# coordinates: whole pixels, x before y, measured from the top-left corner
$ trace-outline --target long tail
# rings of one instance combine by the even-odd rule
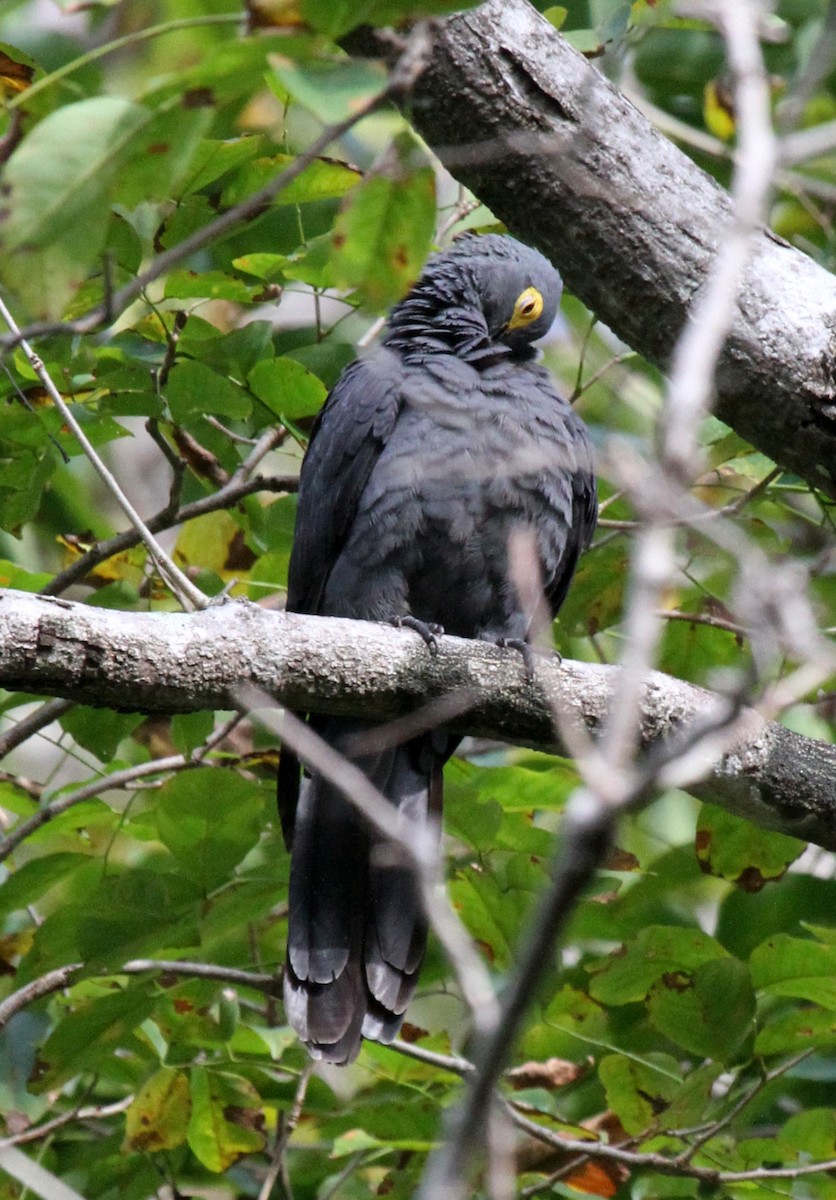
[[[396,846],[382,839],[335,787],[316,775],[303,779],[293,823],[287,960],[283,982],[287,1019],[314,1056],[338,1063],[350,1061],[358,1053],[362,1036],[388,1041],[395,1037],[415,988],[426,944],[427,926],[415,877]],[[440,818],[442,754],[436,752],[430,733],[402,746],[386,748],[355,761],[382,793],[408,818],[421,823]],[[346,750],[352,738],[370,727],[359,722],[333,718],[316,722],[318,731],[335,749]]]

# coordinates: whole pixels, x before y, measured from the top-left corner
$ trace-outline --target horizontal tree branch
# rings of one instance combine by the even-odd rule
[[[447,167],[518,235],[547,254],[560,269],[569,288],[632,347],[664,369],[730,219],[729,195],[664,136],[525,0],[494,0],[438,23],[431,61],[404,104],[411,120]],[[717,374],[717,414],[756,447],[834,497],[836,485],[836,277],[765,229],[758,237]],[[374,40],[356,38],[351,49],[374,49]]]
[[[230,602],[195,614],[118,612],[10,590],[0,590],[0,686],[89,704],[157,714],[235,708],[238,689],[253,683],[289,708],[337,715],[362,713],[372,721],[389,722],[424,708],[427,725],[441,720],[459,733],[493,738],[565,755],[566,751],[554,729],[554,713],[595,733],[607,719],[618,668],[597,664],[542,659],[531,684],[517,652],[482,643],[445,636],[433,656],[416,634],[373,623],[270,612],[246,602]],[[737,722],[735,743],[691,792],[761,824],[836,850],[836,747],[796,734],[748,709]],[[669,748],[716,714],[719,698],[703,689],[652,671],[644,691],[641,727],[642,749]]]

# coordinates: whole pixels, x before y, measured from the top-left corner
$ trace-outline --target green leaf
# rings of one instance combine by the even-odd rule
[[[568,8],[554,5],[544,9],[542,14],[556,29],[560,30],[565,22],[568,15]]]
[[[245,1079],[208,1071],[202,1067],[194,1067],[191,1073],[191,1112],[188,1125],[188,1144],[199,1161],[209,1170],[216,1173],[223,1172],[243,1155],[263,1150],[265,1139],[262,1129],[261,1101],[254,1087]]]
[[[86,896],[78,911],[76,939],[79,953],[92,965],[116,969],[129,957],[157,954],[162,950],[196,945],[198,941],[197,910],[201,895],[192,879],[153,868],[149,865],[102,876],[94,890]]]
[[[324,384],[300,363],[287,357],[261,360],[248,376],[248,382],[254,393],[277,417],[294,420],[316,414],[322,406],[327,393]]]
[[[0,916],[43,900],[51,887],[62,881],[77,867],[90,862],[89,855],[67,852],[58,852],[31,859],[8,876],[0,886]],[[5,795],[0,795],[0,801],[5,807]]]
[[[186,360],[177,362],[170,373],[167,386],[167,397],[173,420],[184,423],[192,413],[206,413],[235,418],[244,418],[250,414],[252,402],[245,390],[199,361]]]
[[[190,172],[184,186],[186,191],[197,191],[246,163],[257,155],[267,152],[273,146],[269,138],[259,135],[246,135],[241,137],[228,139],[203,139],[196,148],[191,164]]]
[[[781,1145],[795,1152],[805,1161],[811,1157],[823,1160],[832,1160],[836,1155],[836,1111],[832,1108],[815,1108],[808,1111],[796,1114],[789,1118],[779,1133],[778,1138]]]
[[[96,260],[104,244],[109,218],[109,191],[135,134],[146,124],[150,116],[144,108],[116,96],[87,99],[60,109],[39,123],[12,154],[4,171],[4,202],[0,225],[0,279],[19,295],[32,315],[40,317],[58,317]]]
[[[628,575],[628,553],[622,542],[617,541],[595,548],[583,556],[559,615],[559,626],[573,636],[586,636],[607,629],[620,620],[623,605],[624,589]]]
[[[589,993],[596,999],[609,1005],[619,1005],[644,1000],[654,983],[667,974],[675,976],[684,972],[692,972],[704,964],[725,956],[725,951],[713,938],[697,929],[672,926],[649,926],[613,954],[592,964],[588,968],[592,974]]]
[[[368,306],[381,312],[403,296],[419,275],[429,250],[435,221],[435,177],[432,168],[423,164],[423,155],[410,135],[402,134],[395,139],[383,164],[350,194],[336,221],[332,238],[332,260],[336,282],[341,286],[357,289]]]
[[[199,298],[228,300],[245,304],[251,302],[255,289],[240,280],[233,277],[220,270],[208,270],[200,272],[185,270],[174,270],[167,275],[165,286],[165,295],[167,299],[180,299]]]
[[[830,1010],[836,1010],[836,944],[828,945],[779,933],[769,938],[753,951],[750,962],[754,987],[766,990],[775,995],[792,996],[817,1003]]]
[[[189,168],[200,140],[211,125],[214,114],[211,106],[189,106],[179,96],[156,112],[134,138],[130,148],[130,159],[116,177],[112,199],[130,209],[141,203],[174,199],[179,192],[179,186]]]
[[[37,1094],[43,1094],[63,1084],[82,1071],[95,1069],[98,1063],[109,1058],[117,1048],[123,1049],[132,1043],[132,1033],[152,1010],[153,1000],[145,985],[79,1001],[70,1013],[63,1017],[41,1048],[30,1081],[30,1089]]]
[[[136,713],[119,713],[114,710],[77,705],[60,718],[61,726],[77,743],[96,756],[100,761],[109,762],[115,754],[121,741],[144,721],[144,715]]]
[[[613,1054],[605,1056],[600,1062],[598,1072],[606,1092],[607,1104],[616,1114],[627,1132],[631,1134],[640,1134],[655,1127],[658,1117],[675,1097],[681,1086],[681,1078],[677,1062],[669,1056],[655,1053],[646,1056],[644,1061]]]
[[[793,1055],[810,1048],[836,1049],[836,1013],[831,1009],[805,1008],[780,1013],[768,1019],[758,1033],[755,1042],[755,1052],[760,1055]]]
[[[210,711],[182,714],[175,714],[171,721],[171,738],[180,754],[187,755],[204,743],[214,728],[214,714]]]
[[[694,971],[668,971],[652,986],[648,999],[648,1011],[654,1025],[671,1040],[692,1053],[724,1062],[732,1058],[752,1035],[755,1010],[755,997],[748,969],[744,964],[733,958],[719,958],[702,964]]]
[[[228,879],[237,865],[258,840],[265,821],[263,793],[258,785],[230,771],[210,768],[202,768],[178,774],[166,782],[157,796],[157,821],[160,838],[179,862],[182,870],[206,892]]]
[[[49,582],[51,575],[47,572],[35,572],[29,571],[15,563],[7,560],[0,559],[0,587],[30,592],[38,592]]]
[[[348,164],[329,159],[320,158],[315,160],[275,196],[273,203],[280,205],[298,204],[342,197],[359,183],[362,177],[361,172]],[[254,159],[241,168],[226,185],[221,196],[221,205],[229,207],[238,204],[260,189],[293,164],[295,157],[287,154],[275,154],[268,157]]]
[[[149,1153],[173,1149],[186,1141],[190,1114],[190,1095],[188,1078],[183,1072],[163,1067],[148,1078],[134,1098],[126,1114],[126,1131],[122,1150]]]
[[[746,891],[752,892],[759,891],[767,882],[781,878],[790,864],[804,852],[806,844],[792,837],[764,830],[718,807],[706,804],[702,806],[697,827],[695,844],[698,861],[705,872],[734,882]]]

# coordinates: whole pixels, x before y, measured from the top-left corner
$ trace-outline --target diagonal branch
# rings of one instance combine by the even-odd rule
[[[439,23],[432,61],[405,104],[413,123],[456,178],[473,191],[516,234],[545,252],[559,267],[568,286],[623,340],[664,369],[715,255],[731,207],[726,193],[652,125],[597,69],[571,47],[527,0],[491,0]],[[716,376],[717,414],[760,450],[836,497],[836,379],[832,368],[836,333],[836,279],[806,256],[764,229],[755,238],[754,250]]]

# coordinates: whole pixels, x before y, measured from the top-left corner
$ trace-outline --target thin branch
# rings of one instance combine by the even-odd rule
[[[0,1140],[0,1150],[45,1139],[57,1130],[75,1121],[97,1120],[120,1114],[126,1110],[133,1101],[133,1094],[109,1104],[94,1106],[78,1106],[67,1112],[40,1124],[32,1126],[22,1132]]]
[[[200,978],[252,989],[274,997],[280,993],[280,977],[271,974],[251,972],[212,964],[175,960],[135,959],[111,971],[106,975],[139,975],[157,972],[187,978]],[[84,962],[77,962],[50,971],[23,986],[0,1002],[0,1031],[4,1028],[12,1017],[36,1001],[70,986],[75,975],[86,968]]]
[[[131,766],[101,777],[75,791],[66,794],[46,804],[30,817],[20,823],[8,834],[0,838],[0,864],[27,838],[55,818],[84,801],[112,789],[123,788],[139,780],[146,780],[151,776],[191,769],[203,764],[205,756],[217,745],[226,738],[241,718],[236,714],[212,733],[205,743],[190,755],[174,755]],[[228,766],[229,762],[218,765]]]
[[[5,101],[5,107],[10,110],[27,107],[34,97],[73,73],[106,56],[127,47],[171,33],[202,26],[242,24],[246,18],[244,13],[231,14],[225,13],[180,18],[131,32],[90,50],[30,84],[28,88]]]
[[[45,702],[32,712],[15,723],[13,727],[0,736],[0,758],[4,757],[14,749],[61,717],[73,707],[73,702],[61,699],[53,699]]]
[[[239,470],[224,487],[200,499],[189,503],[172,512],[167,506],[147,522],[147,528],[153,533],[158,533],[203,515],[231,507],[247,496],[262,491],[289,493],[295,491],[298,486],[298,476],[288,476],[243,478]],[[142,538],[136,529],[130,528],[93,546],[46,584],[39,594],[45,596],[59,595],[74,584],[82,580],[102,562],[139,544]]]
[[[281,1177],[284,1192],[287,1200],[291,1200],[291,1191],[287,1174],[286,1153],[290,1139],[301,1117],[308,1086],[313,1070],[314,1062],[308,1061],[300,1074],[291,1108],[287,1113],[281,1111],[276,1140],[268,1170],[256,1200],[269,1200],[275,1183]]]
[[[116,500],[148,549],[162,576],[183,607],[197,609],[204,607],[209,603],[208,598],[190,582],[158,544],[113,475],[105,465],[56,387],[43,362],[23,337],[9,309],[0,297],[0,313],[11,331],[17,336],[21,349],[65,422],[69,426],[91,464],[111,494]]]

